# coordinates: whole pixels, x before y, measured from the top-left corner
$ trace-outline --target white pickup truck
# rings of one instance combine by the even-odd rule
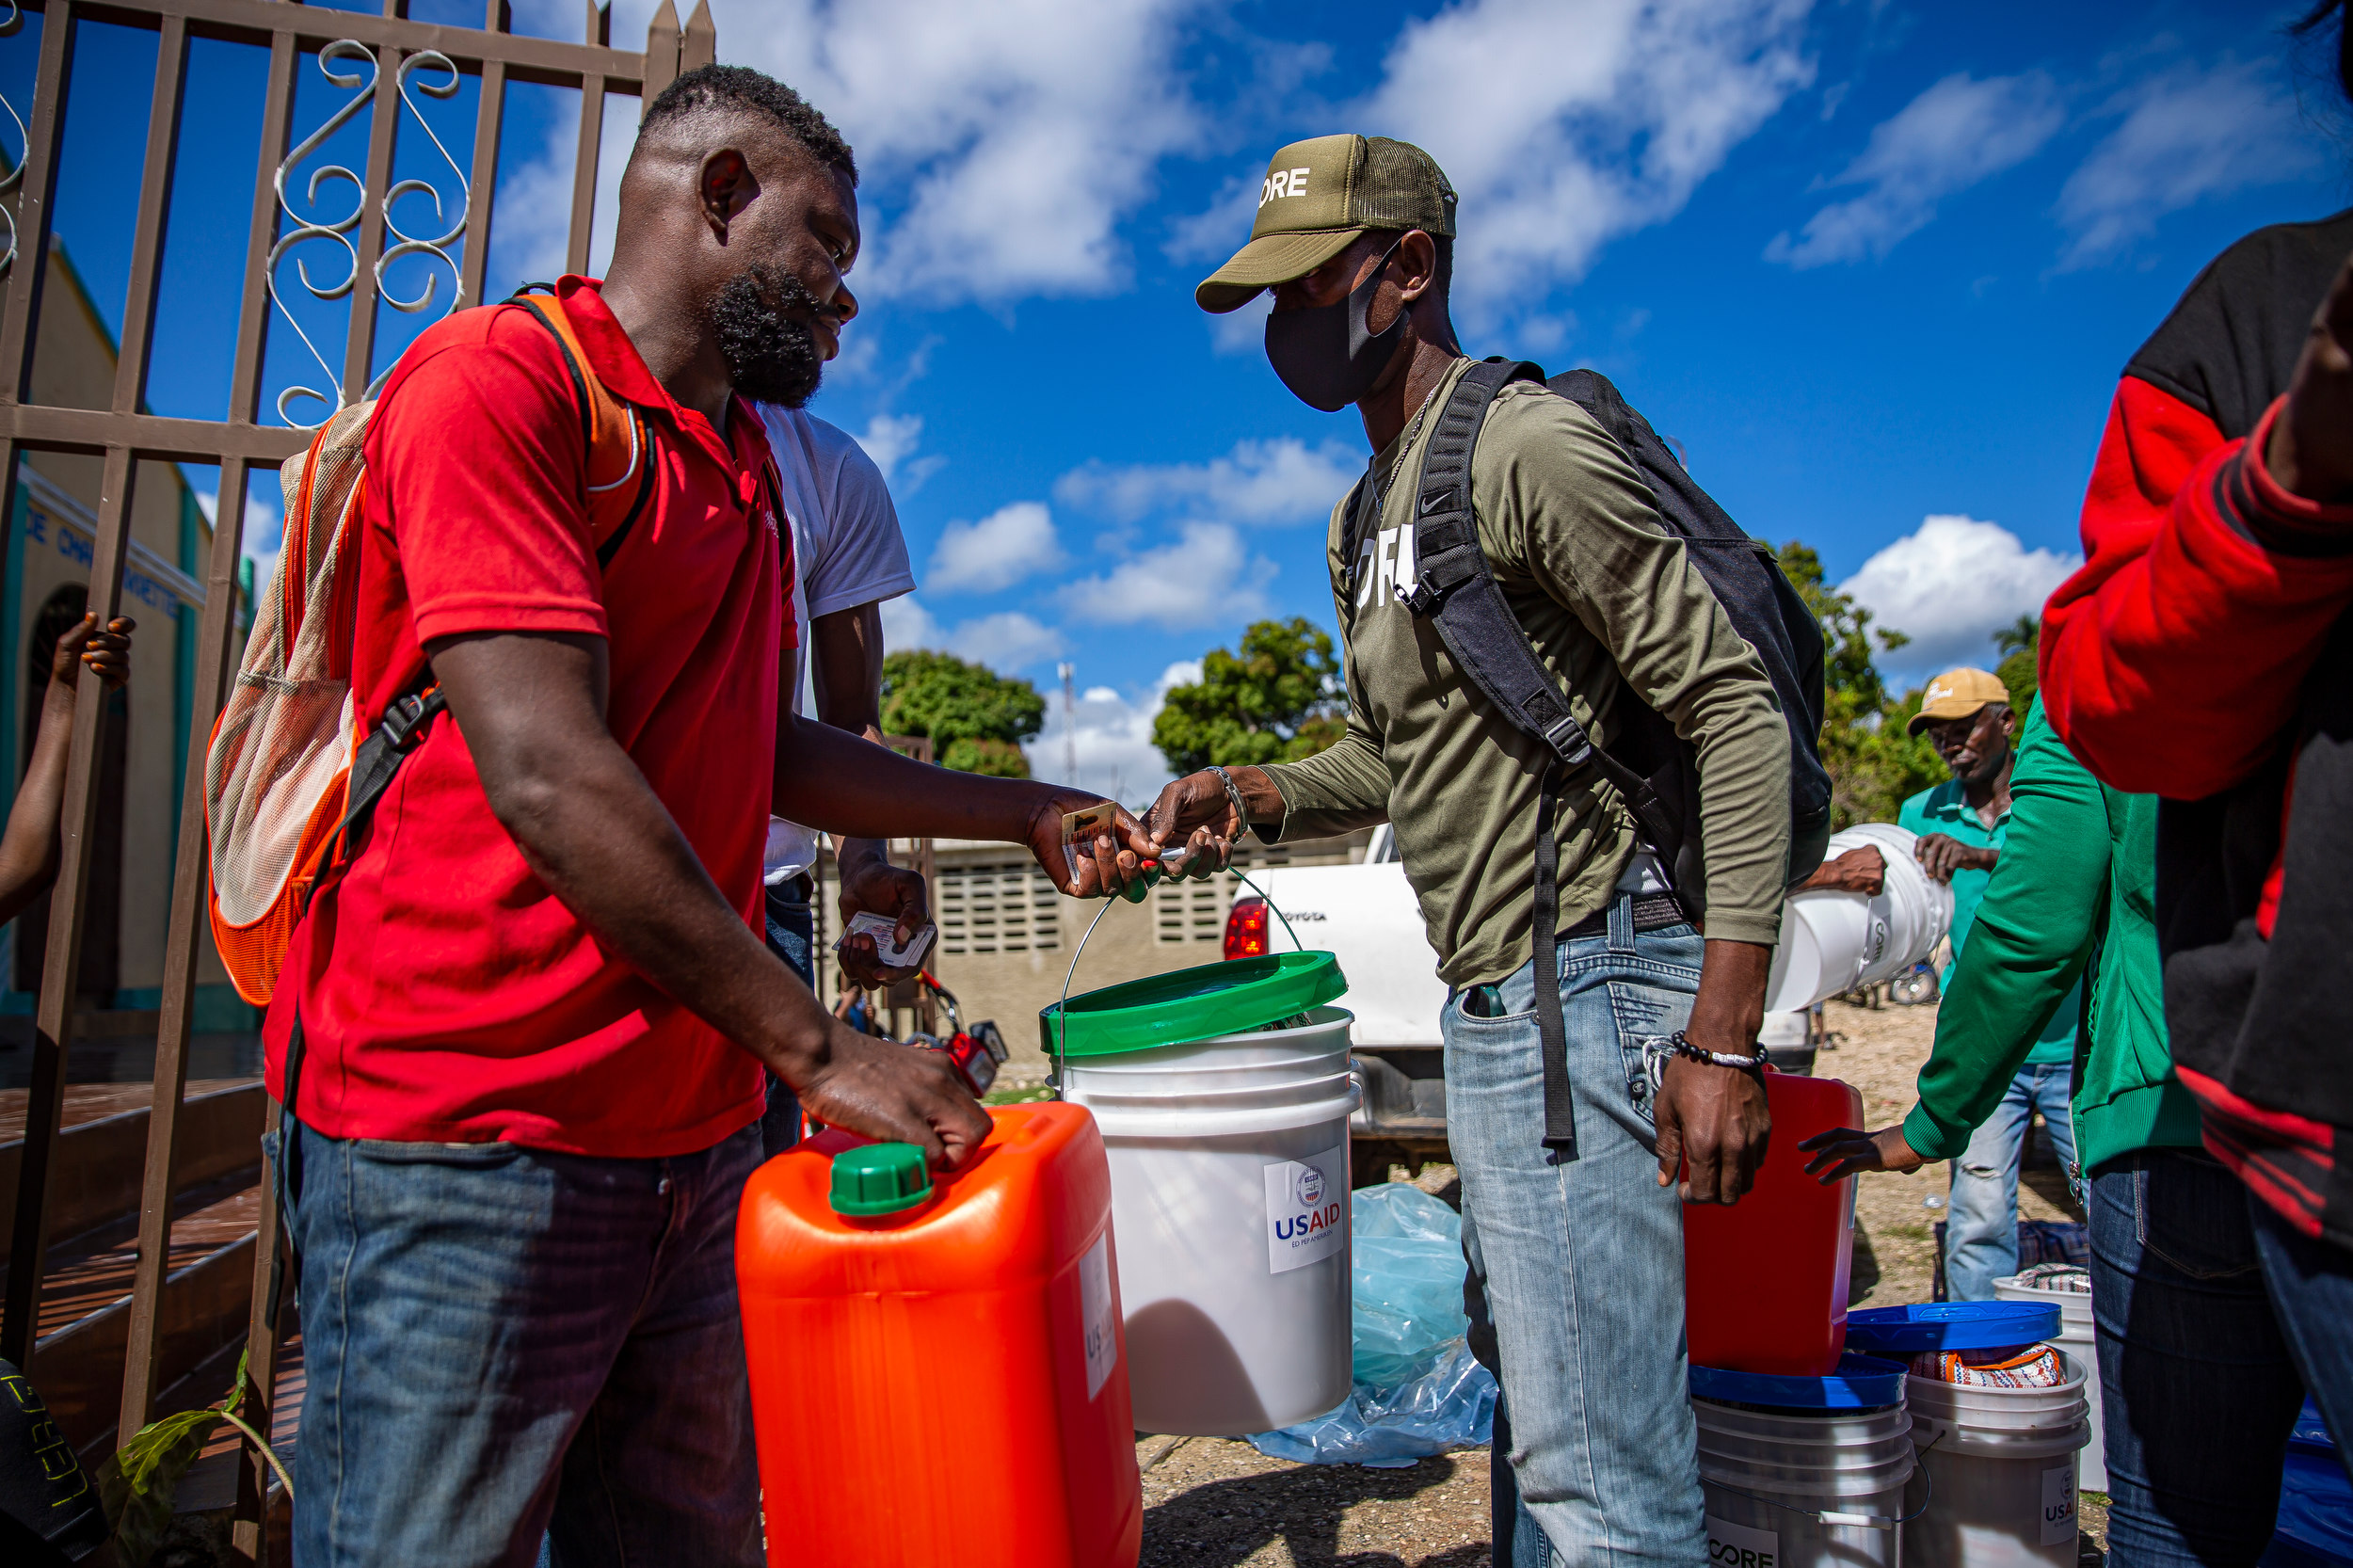
[[[1418,905],[1397,854],[1390,826],[1376,827],[1361,862],[1340,865],[1270,868],[1250,872],[1279,915],[1243,886],[1228,914],[1225,947],[1228,958],[1289,948],[1283,922],[1288,919],[1301,946],[1334,952],[1350,986],[1340,1004],[1353,1013],[1353,1063],[1364,1094],[1351,1127],[1354,1186],[1384,1179],[1390,1162],[1449,1161],[1439,1017],[1448,989],[1438,977]]]

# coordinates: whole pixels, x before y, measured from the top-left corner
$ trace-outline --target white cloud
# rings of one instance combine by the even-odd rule
[[[2107,261],[2153,231],[2158,217],[2214,196],[2307,175],[2321,158],[2289,95],[2274,83],[2275,63],[2225,61],[2205,72],[2188,64],[2160,74],[2125,95],[2131,109],[2070,178],[2057,200],[2057,215],[2073,235],[2060,257],[2062,270]]]
[[[880,471],[887,486],[893,484],[904,465],[907,489],[909,494],[945,461],[936,456],[915,458],[923,426],[922,416],[877,413],[871,418],[864,432],[855,438]]]
[[[1401,136],[1430,150],[1461,192],[1456,300],[1474,328],[1512,315],[1511,301],[1533,301],[1582,274],[1608,239],[1672,218],[1729,153],[1814,77],[1801,46],[1809,0],[1465,0],[1430,19],[1408,24],[1387,56],[1384,82],[1354,118],[1367,131]]]
[[[1800,268],[1883,257],[1895,245],[1933,220],[1938,200],[2021,163],[2041,150],[2066,121],[2057,87],[2046,73],[2033,72],[1977,80],[1959,72],[1939,81],[1873,130],[1864,152],[1828,184],[1868,186],[1861,196],[1823,207],[1812,216],[1795,240],[1785,231],[1768,245],[1766,258]]]
[[[1931,515],[1913,533],[1881,549],[1839,587],[1874,613],[1878,626],[1908,633],[1912,643],[1878,661],[1891,675],[1924,677],[1958,664],[1990,668],[1996,657],[1990,637],[2024,615],[2039,616],[2049,594],[2083,562],[2081,556],[2044,549],[2026,551],[2014,534],[1998,524],[1958,515]]]
[[[977,521],[950,521],[933,551],[925,585],[938,592],[991,593],[1006,588],[1032,574],[1060,565],[1062,554],[1048,508],[1037,502],[1016,502]]]
[[[713,12],[729,58],[762,67],[796,88],[842,129],[870,175],[870,200],[888,212],[855,280],[861,293],[947,300],[1106,292],[1126,279],[1126,248],[1114,232],[1121,217],[1151,200],[1159,158],[1196,141],[1202,122],[1176,77],[1177,24],[1188,10],[1176,0],[995,0],[985,7],[958,0],[721,0]]]
[[[885,649],[926,648],[949,652],[1010,675],[1058,654],[1067,646],[1060,632],[1019,612],[997,613],[951,627],[943,626],[914,594],[885,601],[881,608]]]
[[[1066,647],[1061,633],[1021,612],[1000,612],[963,623],[947,635],[951,651],[1002,672],[1016,671],[1058,655]]]
[[[1159,512],[1200,505],[1220,517],[1242,523],[1279,524],[1323,520],[1362,473],[1363,458],[1340,441],[1328,441],[1312,450],[1294,437],[1243,440],[1226,456],[1197,464],[1109,466],[1094,461],[1064,475],[1055,486],[1055,496],[1064,504],[1096,511],[1123,522]]]
[[[1172,631],[1246,620],[1264,612],[1262,585],[1277,569],[1264,559],[1251,556],[1240,531],[1225,523],[1195,521],[1183,524],[1177,541],[1123,561],[1107,573],[1068,584],[1064,593],[1078,617],[1101,624],[1150,623]]]
[[[1073,727],[1059,691],[1049,694],[1046,726],[1025,748],[1034,776],[1106,793],[1132,808],[1145,807],[1173,775],[1152,742],[1152,728],[1171,686],[1199,681],[1203,668],[1198,661],[1182,661],[1169,664],[1152,686],[1130,696],[1102,685],[1081,692]],[[1077,768],[1072,772],[1068,741],[1075,738]]]

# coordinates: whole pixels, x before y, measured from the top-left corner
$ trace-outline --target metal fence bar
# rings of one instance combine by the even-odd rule
[[[680,25],[673,0],[663,0],[648,25],[640,109],[641,119],[653,101],[677,77],[680,40]]]
[[[383,250],[385,193],[389,190],[400,106],[399,80],[403,51],[390,41],[376,50],[377,65],[360,224],[357,246],[341,401],[346,407],[365,397],[373,374],[372,362],[376,331],[377,283],[376,270]]]
[[[580,104],[580,121],[566,267],[568,274],[584,274],[588,270],[606,83],[601,76],[591,76],[584,82]],[[600,41],[600,31],[609,29],[610,11],[588,0],[586,20],[591,42]]]
[[[169,16],[161,25],[150,126],[113,402],[114,413],[136,413],[145,381],[178,137],[186,56],[185,19]],[[158,1033],[139,1236],[118,1430],[133,1433],[146,1424],[153,1392],[156,1320],[168,1252],[178,1115],[185,1082],[184,1032],[173,1039]],[[184,863],[202,840],[200,820],[192,838],[184,808],[178,858]],[[166,991],[172,989],[173,951],[168,939]]]
[[[28,1096],[1,1353],[32,1379],[48,1239],[48,1192],[62,1109],[66,1059],[72,1041],[90,850],[95,837],[97,748],[108,696],[98,677],[85,665],[77,674],[77,696],[60,817],[61,867],[52,893],[52,909],[36,1021],[32,1082]],[[88,603],[104,622],[118,614],[136,463],[128,447],[113,447],[106,452]]]
[[[715,63],[716,40],[715,23],[711,14],[708,0],[698,0],[685,25],[681,39],[679,70],[680,74]]]
[[[43,12],[42,36],[29,123],[25,137],[25,162],[16,219],[19,247],[5,312],[0,314],[0,404],[15,404],[27,395],[38,309],[45,274],[51,225],[49,200],[61,148],[62,102],[71,68],[74,13],[70,0],[52,0]]]
[[[474,145],[471,167],[467,217],[457,309],[483,304],[505,94],[505,63],[490,57],[482,64]],[[487,0],[486,32],[504,33],[512,22],[508,0]]]

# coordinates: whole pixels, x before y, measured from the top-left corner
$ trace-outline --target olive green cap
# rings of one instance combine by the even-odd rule
[[[1196,302],[1204,311],[1221,314],[1241,308],[1264,289],[1299,279],[1325,264],[1369,230],[1420,230],[1437,236],[1453,236],[1457,194],[1433,158],[1417,146],[1389,138],[1338,134],[1293,143],[1280,150],[1268,164],[1249,242],[1196,289]]]

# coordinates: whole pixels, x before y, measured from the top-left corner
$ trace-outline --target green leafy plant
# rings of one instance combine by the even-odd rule
[[[933,650],[910,649],[888,653],[883,664],[882,725],[888,734],[930,737],[939,764],[954,770],[1007,777],[1029,777],[1029,767],[1019,744],[1035,736],[1044,724],[1045,701],[1028,680],[999,675],[984,665]]]
[[[120,1568],[146,1568],[171,1524],[177,1489],[186,1473],[222,1424],[233,1427],[265,1457],[291,1499],[295,1491],[290,1477],[264,1436],[236,1413],[248,1389],[247,1357],[241,1354],[231,1393],[220,1404],[159,1418],[139,1431],[101,1466],[97,1478],[103,1506],[112,1529]]]
[[[1817,552],[1794,539],[1777,552],[1783,569],[1821,626],[1826,647],[1826,696],[1820,752],[1833,784],[1833,826],[1839,829],[1862,822],[1894,822],[1904,799],[1945,780],[1950,774],[1927,741],[1907,734],[1904,726],[1920,706],[1920,692],[1893,696],[1876,666],[1875,656],[1906,647],[1911,639],[1898,630],[1874,627],[1872,613],[1829,584]]]
[[[1170,688],[1154,726],[1154,742],[1171,769],[1182,775],[1211,764],[1237,766],[1298,760],[1328,747],[1344,732],[1344,702],[1340,666],[1331,636],[1301,616],[1285,621],[1261,620],[1247,627],[1235,652],[1220,648],[1206,653],[1200,680]]]

